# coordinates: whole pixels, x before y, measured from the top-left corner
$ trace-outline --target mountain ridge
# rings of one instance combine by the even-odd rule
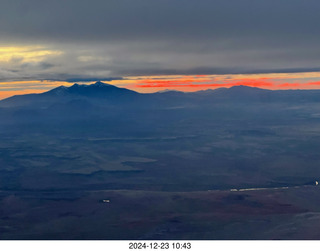
[[[107,99],[114,102],[117,98],[126,100],[129,99],[132,99],[133,96],[141,94],[134,91],[124,88],[120,88],[113,85],[107,84],[99,81],[95,83],[90,85],[81,85],[76,83],[69,87],[63,86],[63,85],[42,93],[32,94],[15,95],[2,100],[0,100],[0,106],[8,107],[13,106],[24,106],[34,102],[44,104],[48,103],[66,101],[69,99],[80,98],[95,99]]]
[[[36,94],[31,94],[17,95],[1,100],[0,101],[0,107],[25,106],[32,104],[36,104],[40,106],[46,106],[58,102],[67,102],[73,99],[85,99],[93,101],[114,103],[121,104],[126,104],[135,102],[147,105],[155,102],[154,106],[159,105],[186,102],[198,102],[202,99],[202,102],[261,102],[294,102],[292,101],[301,102],[320,102],[320,90],[271,90],[241,85],[228,88],[223,87],[215,89],[210,89],[192,92],[184,92],[172,90],[164,92],[146,93],[141,93],[98,81],[98,82],[88,85],[74,83],[70,88],[63,85],[42,93]]]
[[[124,92],[132,94],[137,93],[137,92],[124,88],[117,87],[113,85],[107,84],[100,81],[90,85],[81,85],[76,83],[69,87],[61,86],[58,87],[43,93],[41,94],[49,95],[53,94],[60,95],[66,95],[70,94],[81,95],[91,95],[95,92],[96,96],[99,93],[109,94],[112,93],[113,95],[118,94],[121,92]]]

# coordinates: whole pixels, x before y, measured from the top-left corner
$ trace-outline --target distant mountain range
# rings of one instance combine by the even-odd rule
[[[40,94],[35,94],[17,95],[0,101],[0,107],[22,107],[38,105],[45,109],[56,103],[63,103],[70,102],[75,100],[97,104],[101,104],[134,105],[132,106],[140,105],[153,107],[154,105],[159,106],[163,106],[193,104],[229,102],[240,102],[244,103],[251,102],[320,102],[320,90],[269,90],[245,86],[236,86],[229,88],[208,89],[208,90],[187,93],[178,91],[169,90],[162,92],[143,94],[123,88],[118,87],[98,81],[90,85],[83,85],[75,84],[69,87],[61,86]]]
[[[189,189],[201,190],[240,187],[272,187],[304,184],[320,178],[319,164],[320,90],[294,90],[276,91],[240,86],[188,93],[184,92],[172,91],[144,94],[100,82],[90,85],[74,85],[70,87],[61,86],[49,91],[39,94],[19,95],[0,101],[0,163],[0,167],[5,166],[8,170],[20,168],[18,173],[3,173],[0,186],[10,187],[23,186],[30,176],[30,187],[61,187],[72,187],[95,186],[95,189],[148,189],[153,186],[163,190],[172,189]],[[136,156],[158,161],[137,163],[130,158]],[[68,173],[67,176],[55,176],[54,172]],[[87,170],[91,174],[87,177],[82,176]],[[45,177],[42,181],[37,177]]]
[[[156,128],[167,123],[179,123],[197,120],[218,120],[249,119],[253,120],[270,117],[274,122],[284,118],[288,115],[291,118],[314,116],[313,107],[317,107],[320,102],[320,90],[288,90],[276,91],[244,86],[236,86],[229,88],[191,92],[170,91],[144,94],[100,82],[89,85],[81,85],[75,84],[69,87],[61,86],[46,92],[38,94],[17,95],[0,101],[0,125],[28,125],[32,124],[38,128],[45,128],[49,125],[60,126],[65,123],[77,123],[77,127],[84,127],[89,124],[94,127],[99,124],[106,126],[111,130],[122,127],[126,130],[130,127],[134,130],[149,130],[147,126]]]
[[[108,84],[99,81],[94,84],[90,85],[83,85],[75,84],[70,87],[61,86],[44,93],[43,94],[43,95],[50,96],[80,96],[93,97],[106,98],[115,97],[126,95],[132,95],[137,94],[136,92],[123,88],[121,88]]]
[[[76,99],[105,99],[109,101],[115,101],[119,99],[127,100],[136,95],[140,95],[138,93],[124,88],[119,88],[115,86],[100,82],[96,82],[95,84],[89,85],[83,85],[75,84],[69,87],[62,86],[58,87],[46,92],[38,94],[17,95],[0,101],[0,107],[9,107],[26,106],[34,104],[40,104],[43,106],[47,106],[57,102],[64,102]]]

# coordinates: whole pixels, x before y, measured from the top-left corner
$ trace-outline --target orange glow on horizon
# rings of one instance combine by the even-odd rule
[[[246,86],[273,90],[288,89],[320,89],[320,73],[303,73],[299,74],[297,73],[289,74],[281,73],[279,74],[254,74],[214,75],[181,76],[175,76],[171,79],[167,77],[162,79],[158,77],[140,78],[133,82],[128,83],[127,88],[140,91],[141,92],[152,92],[167,89],[177,90],[187,92],[219,88],[224,87],[229,88],[233,86],[245,85]],[[319,81],[309,81],[314,79]]]
[[[0,100],[5,99],[9,97],[17,95],[32,94],[41,93],[45,91],[42,89],[25,90],[9,91],[1,91],[1,88],[0,90]]]
[[[45,92],[62,85],[67,86],[73,85],[71,84],[73,83],[58,81],[46,81],[48,80],[41,81],[37,80],[33,81],[30,80],[26,81],[20,81],[4,82],[0,82],[0,100],[3,99],[16,95],[32,94]]]
[[[223,87],[229,88],[233,86],[243,85],[247,86],[273,90],[288,89],[320,89],[320,72],[313,72],[309,73],[287,73],[255,74],[240,74],[218,75],[177,75],[155,76],[138,76],[124,77],[123,79],[110,81],[102,81],[116,86],[133,90],[142,93],[151,93],[167,89],[187,92],[191,92],[209,89],[215,89]],[[73,83],[63,81],[35,80],[29,80],[27,81],[22,81],[0,82],[0,99],[2,99],[15,95],[44,92],[62,85],[67,87],[73,85]],[[92,84],[88,82],[77,82],[80,84]]]

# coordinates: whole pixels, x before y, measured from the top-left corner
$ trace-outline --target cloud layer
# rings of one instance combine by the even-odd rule
[[[0,80],[45,79],[57,80],[80,79],[99,79],[139,75],[200,74],[214,74],[318,71],[320,67],[320,35],[319,31],[320,17],[318,13],[320,2],[315,0],[302,1],[298,0],[254,0],[198,0],[107,0],[49,0],[2,0],[0,10]],[[49,52],[34,60],[20,53],[17,49],[33,47],[37,53]],[[6,56],[1,53],[1,48],[18,48]]]

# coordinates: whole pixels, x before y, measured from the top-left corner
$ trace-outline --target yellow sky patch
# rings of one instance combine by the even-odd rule
[[[58,50],[50,50],[44,47],[40,46],[23,46],[19,47],[0,47],[0,62],[20,61],[23,62],[37,62],[42,61],[45,57],[50,56],[59,55],[63,54],[63,52]]]

